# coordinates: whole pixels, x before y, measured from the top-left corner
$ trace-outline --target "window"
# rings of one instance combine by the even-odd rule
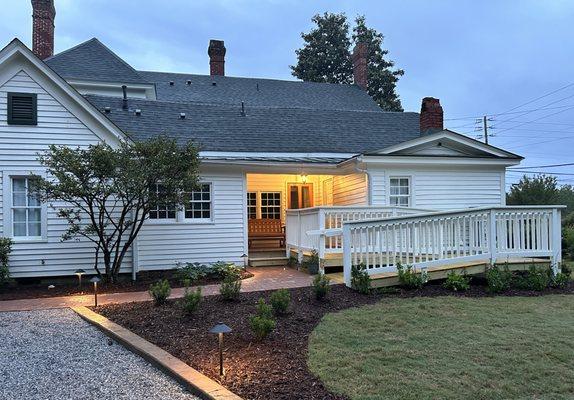
[[[160,186],[159,184],[155,186],[155,192],[158,198],[157,204],[152,204],[150,208],[149,219],[176,219],[176,207],[174,203],[162,202],[161,200],[164,189],[161,184]]]
[[[7,105],[8,107],[7,114],[7,120],[8,124],[17,125],[37,125],[37,95],[33,93],[8,93]]]
[[[12,211],[13,237],[42,237],[42,207],[34,189],[30,179],[23,177],[12,177]]]
[[[193,191],[189,193],[189,199],[185,207],[185,219],[211,219],[211,184],[207,183],[203,183],[198,190]]]
[[[247,195],[247,208],[248,218],[251,219],[256,219],[257,217],[257,193],[255,192],[248,192]]]
[[[390,189],[389,204],[392,206],[399,206],[410,207],[410,178],[404,177],[390,177]]]
[[[261,219],[281,219],[281,192],[261,192]]]

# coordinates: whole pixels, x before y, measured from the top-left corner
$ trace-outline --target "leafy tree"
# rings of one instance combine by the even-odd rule
[[[298,61],[297,65],[291,66],[292,74],[303,81],[327,83],[341,83],[350,84],[353,80],[353,66],[350,53],[351,41],[348,34],[349,30],[349,25],[345,14],[326,13],[322,15],[318,14],[311,19],[318,26],[307,33],[300,34],[306,44],[303,48],[296,50]]]
[[[519,183],[512,186],[510,191],[507,195],[507,204],[512,205],[550,205],[557,204],[559,200],[559,190],[556,178],[551,176],[541,175],[533,177],[529,177],[525,175],[520,179]]]
[[[374,29],[366,27],[365,16],[358,16],[355,20],[356,25],[353,29],[353,33],[352,37],[354,43],[363,43],[367,44],[368,92],[371,97],[377,102],[382,109],[390,111],[403,111],[399,97],[396,91],[396,85],[399,79],[404,73],[403,69],[392,70],[395,62],[385,59],[389,52],[381,47],[385,37]]]
[[[352,46],[359,42],[367,44],[368,92],[382,109],[389,111],[403,111],[399,97],[396,92],[396,84],[398,80],[405,72],[400,69],[392,70],[395,62],[385,59],[389,52],[382,48],[384,36],[374,29],[366,27],[365,16],[358,16],[355,20],[355,25],[350,36],[350,27],[345,14],[324,13],[315,15],[312,20],[317,26],[309,32],[301,34],[305,44],[301,49],[296,50],[297,60],[297,65],[291,67],[293,75],[304,81],[348,84],[353,82]]]
[[[153,206],[184,204],[186,193],[197,186],[199,161],[196,148],[190,143],[180,148],[174,140],[163,137],[158,137],[147,141],[134,143],[124,142],[115,148],[103,143],[92,145],[86,148],[74,148],[53,145],[38,157],[40,163],[47,168],[47,177],[35,176],[40,199],[47,202],[63,202],[64,206],[58,208],[58,215],[68,221],[68,227],[62,236],[62,241],[84,238],[94,243],[95,255],[94,268],[101,277],[100,261],[105,269],[105,279],[116,281],[123,260]]]

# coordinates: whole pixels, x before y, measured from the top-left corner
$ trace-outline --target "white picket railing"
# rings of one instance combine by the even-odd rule
[[[561,206],[519,206],[517,207],[490,207],[431,213],[371,220],[344,222],[343,227],[343,258],[345,282],[350,286],[351,270],[352,265],[364,264],[369,274],[396,271],[396,264],[411,265],[421,268],[478,260],[493,263],[498,260],[513,257],[549,257],[555,272],[561,260],[561,227],[560,212]]]
[[[342,253],[342,227],[345,222],[362,220],[386,218],[396,216],[416,214],[430,211],[426,210],[403,207],[375,206],[325,206],[286,211],[286,245],[287,255],[292,250],[303,252],[316,250],[320,258],[324,258],[326,253]]]

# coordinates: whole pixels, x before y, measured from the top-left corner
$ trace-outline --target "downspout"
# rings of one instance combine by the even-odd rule
[[[360,159],[356,158],[355,160],[355,164],[354,169],[356,172],[363,173],[367,176],[367,205],[369,206],[373,206],[372,201],[373,197],[372,192],[372,179],[370,172],[366,169],[362,169],[357,166],[358,160]]]

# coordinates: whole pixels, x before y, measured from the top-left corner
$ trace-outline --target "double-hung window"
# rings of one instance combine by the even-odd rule
[[[199,219],[208,220],[212,218],[212,204],[211,183],[201,183],[197,189],[189,193],[189,197],[184,207],[184,215],[185,219]]]
[[[260,194],[261,196],[260,206],[261,210],[261,219],[281,219],[281,192],[263,192]]]
[[[164,200],[162,200],[162,193],[164,193],[165,189],[161,184],[158,184],[150,190],[154,190],[157,197],[157,201],[153,204],[151,204],[149,215],[149,219],[161,220],[172,219],[176,219],[176,205],[172,202],[167,202]]]
[[[251,219],[257,219],[257,192],[248,192],[247,195],[247,208],[248,218]]]
[[[410,182],[410,178],[406,177],[390,177],[390,187],[389,204],[392,206],[401,206],[408,207],[411,205]]]
[[[16,238],[41,238],[42,234],[42,205],[33,186],[33,181],[26,177],[11,177],[12,195],[11,202],[12,236]]]

